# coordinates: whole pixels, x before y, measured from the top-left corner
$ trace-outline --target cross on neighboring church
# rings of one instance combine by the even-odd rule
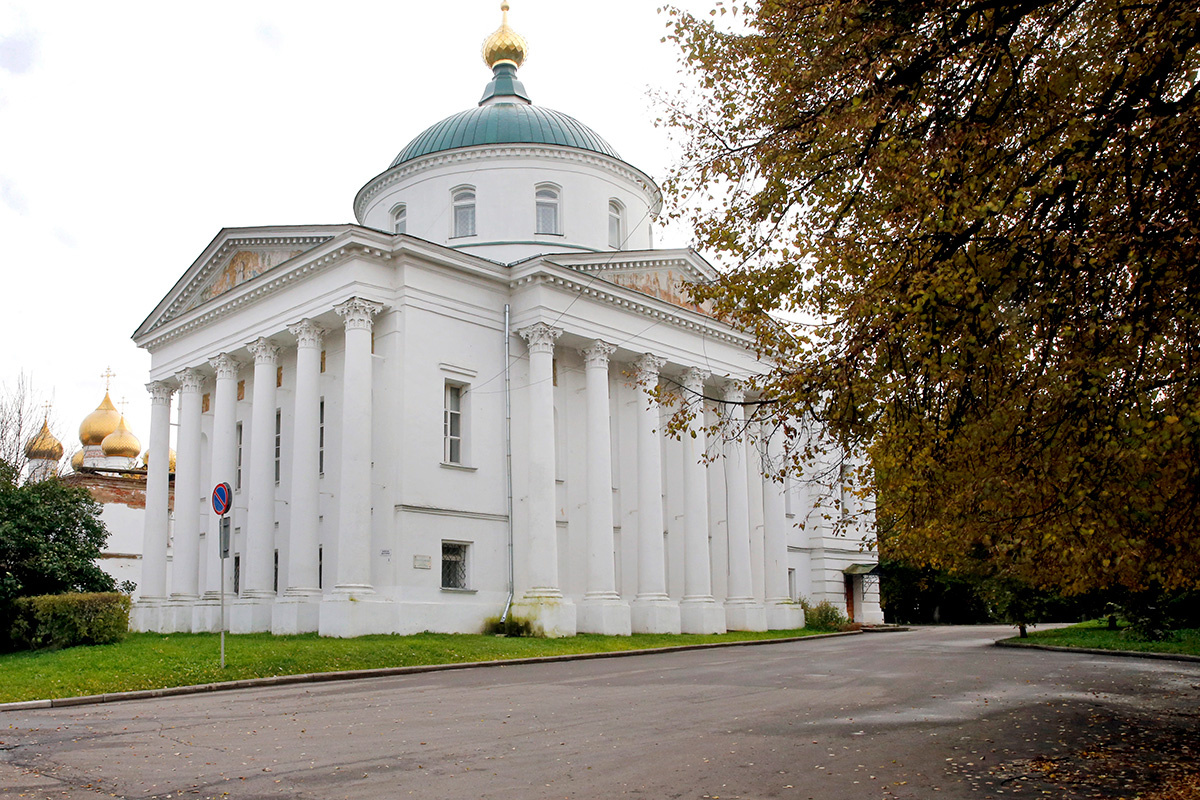
[[[106,391],[107,393],[110,389],[111,378],[115,377],[115,373],[111,370],[111,366],[109,366],[104,373],[102,373],[100,377],[104,378],[106,382]]]

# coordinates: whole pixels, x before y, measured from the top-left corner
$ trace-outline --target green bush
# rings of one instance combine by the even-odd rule
[[[809,629],[827,631],[837,631],[846,630],[850,624],[848,618],[838,607],[826,600],[814,605],[802,597],[801,604],[805,613],[805,627]]]
[[[118,593],[68,593],[18,598],[13,604],[15,612],[11,630],[12,641],[19,647],[27,649],[57,649],[81,645],[106,644],[121,641],[128,631],[131,602],[129,596]]]

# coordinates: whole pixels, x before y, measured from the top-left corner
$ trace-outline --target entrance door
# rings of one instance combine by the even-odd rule
[[[848,619],[852,622],[855,622],[854,589],[854,576],[846,574],[844,577],[844,587],[845,601]]]

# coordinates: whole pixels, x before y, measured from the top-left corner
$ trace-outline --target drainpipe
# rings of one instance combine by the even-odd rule
[[[504,308],[505,363],[504,368],[505,428],[506,479],[507,489],[508,563],[508,594],[506,604],[501,617],[501,623],[506,624],[514,597],[515,586],[514,571],[514,537],[513,498],[511,412],[510,352],[511,348],[510,307],[507,303]]]

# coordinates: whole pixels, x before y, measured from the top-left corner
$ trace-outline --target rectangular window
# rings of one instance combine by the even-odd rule
[[[273,591],[278,594],[279,588],[279,552],[277,548],[274,552],[273,569]]]
[[[468,544],[459,542],[442,542],[442,571],[441,586],[445,589],[468,589],[467,572],[467,560]]]
[[[202,396],[202,413],[208,413],[210,410],[210,394],[205,392]]]
[[[232,577],[233,583],[233,592],[236,596],[240,594],[241,561],[240,554],[235,554],[233,558],[233,573]]]
[[[235,482],[235,491],[240,491],[242,487],[243,446],[243,424],[239,421],[236,425],[236,459]]]
[[[452,464],[463,464],[462,408],[462,400],[463,386],[447,383],[445,387],[444,412],[444,462]]]
[[[459,205],[454,208],[454,228],[456,237],[475,236],[476,225],[475,214],[475,208],[473,204],[471,205]]]
[[[281,365],[277,367],[276,380],[276,387],[281,389],[282,385],[283,372],[283,368]]]
[[[325,437],[325,403],[324,398],[321,398],[319,405],[318,460],[319,474],[324,475]]]
[[[789,597],[793,602],[797,602],[799,600],[797,584],[797,579],[796,570],[790,567],[787,571],[787,576]]]
[[[239,380],[237,383],[237,400],[241,401],[245,400],[245,380]]]
[[[320,373],[326,373],[326,350],[322,349],[320,355]]]
[[[280,482],[281,472],[281,409],[277,409],[275,417],[274,457],[274,479],[277,486]]]
[[[318,587],[319,589],[323,588],[323,547],[319,545],[318,550]]]

